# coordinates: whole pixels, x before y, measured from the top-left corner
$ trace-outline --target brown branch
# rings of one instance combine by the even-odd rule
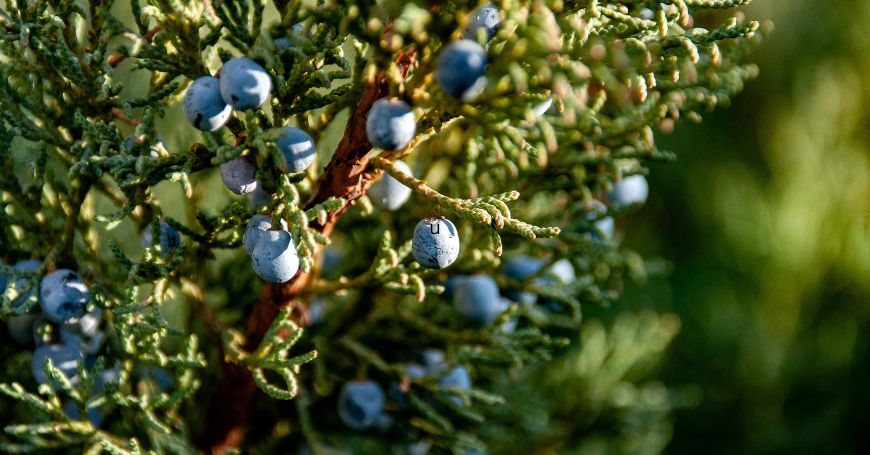
[[[317,190],[305,204],[305,209],[334,197],[345,199],[344,205],[330,214],[322,225],[313,220],[311,226],[327,236],[331,234],[340,217],[364,194],[377,175],[377,171],[367,170],[368,154],[372,148],[366,136],[365,125],[368,112],[374,101],[389,94],[388,78],[381,71],[372,82],[368,83],[353,113],[349,119],[343,136],[331,160],[318,181]],[[253,402],[257,397],[257,389],[249,371],[245,368],[228,362],[223,362],[223,375],[209,406],[203,433],[199,442],[203,449],[215,454],[222,454],[232,448],[239,447],[243,441],[246,422],[251,416]],[[283,308],[294,307],[293,317],[299,322],[307,318],[307,310],[304,303],[296,298],[312,279],[313,274],[300,272],[289,282],[282,284],[266,284],[248,319],[245,330],[245,350],[252,351],[258,347],[271,324]],[[416,50],[408,49],[399,54],[396,61],[402,67],[408,68],[415,62]]]

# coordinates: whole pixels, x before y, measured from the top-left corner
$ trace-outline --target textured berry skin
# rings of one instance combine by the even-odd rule
[[[366,126],[367,139],[376,147],[386,150],[394,150],[403,149],[414,137],[416,130],[416,120],[413,112],[408,104],[398,99],[381,98],[374,102],[367,115]]]
[[[284,172],[296,173],[301,172],[308,168],[313,162],[315,158],[315,144],[312,138],[303,130],[299,128],[290,126],[286,126],[282,128],[282,133],[276,142],[276,145],[283,155],[283,161],[279,164],[279,168]]]
[[[473,16],[469,18],[468,22],[461,35],[463,39],[473,40],[477,39],[478,30],[484,29],[486,33],[486,39],[487,41],[493,37],[497,30],[501,22],[498,8],[493,3],[486,3],[472,13]]]
[[[167,257],[171,255],[172,251],[176,249],[181,243],[181,237],[177,230],[163,220],[159,220],[159,226],[160,230],[158,238],[162,256]],[[152,230],[152,225],[149,224],[142,233],[142,238],[141,243],[144,248],[151,248],[153,245],[152,239],[153,235]]]
[[[523,280],[540,272],[544,265],[544,261],[528,256],[517,256],[507,260],[502,267],[501,273],[508,278],[515,280]],[[504,289],[504,295],[510,299],[517,302],[527,304],[533,303],[537,300],[537,296],[530,292],[522,291],[515,289]]]
[[[38,384],[44,384],[48,381],[44,370],[44,363],[46,358],[50,358],[54,366],[58,369],[68,378],[72,381],[76,380],[78,364],[84,361],[82,353],[70,346],[59,344],[44,344],[35,348],[33,354],[31,367],[33,376]]]
[[[220,81],[212,76],[203,76],[198,78],[188,87],[183,100],[183,110],[188,121],[196,128],[203,131],[215,131],[224,125],[229,118],[232,112],[231,106],[224,102],[220,92]]]
[[[612,238],[614,234],[615,224],[613,218],[608,216],[603,218],[597,219],[607,213],[607,207],[599,201],[592,201],[592,207],[585,215],[586,220],[589,221],[598,220],[594,222],[595,232],[593,232],[593,237],[601,239],[600,234],[604,234],[604,239],[608,239]]]
[[[257,214],[252,217],[247,226],[243,238],[243,248],[249,255],[253,253],[254,248],[263,233],[272,229],[272,218],[268,216],[260,214]],[[287,225],[285,220],[281,219],[281,223],[282,229],[287,230]]]
[[[375,206],[382,210],[392,211],[397,209],[403,205],[410,197],[412,190],[397,180],[387,173],[383,173],[379,179],[369,188],[367,195]],[[409,166],[403,162],[396,161],[392,163],[402,172],[410,176],[414,176]]]
[[[430,217],[422,220],[416,226],[412,241],[412,252],[417,262],[424,267],[432,269],[443,269],[452,264],[458,258],[460,247],[458,233],[454,224],[449,220],[442,218]]]
[[[220,71],[220,93],[225,103],[237,110],[247,110],[259,107],[269,99],[272,87],[272,82],[268,73],[257,62],[245,57],[235,57],[224,63]]]
[[[646,178],[642,175],[637,174],[622,178],[619,182],[614,183],[613,189],[608,195],[608,201],[616,205],[622,205],[641,204],[646,202],[649,190],[648,184]]]
[[[358,430],[374,427],[378,422],[383,413],[385,400],[385,396],[380,386],[371,381],[354,381],[346,384],[341,391],[338,400],[338,412],[341,419],[348,427]]]
[[[257,168],[253,161],[248,157],[240,157],[224,163],[220,165],[220,173],[222,181],[228,190],[236,194],[241,195],[251,193],[257,189],[259,182],[255,177]]]
[[[73,271],[66,269],[60,269],[45,275],[40,284],[40,302],[43,313],[48,319],[56,323],[62,323],[72,318],[85,315],[87,303],[91,300],[91,293],[80,277]]]
[[[498,286],[494,279],[486,275],[475,275],[467,278],[456,289],[453,296],[456,309],[468,319],[481,326],[489,326],[505,309],[501,304]]]
[[[486,83],[484,72],[486,64],[486,54],[483,48],[472,40],[463,39],[447,45],[442,51],[436,63],[435,78],[444,92],[453,97],[465,101],[469,101],[476,97],[482,90]]]
[[[292,240],[290,233],[284,230],[270,230],[261,234],[251,254],[254,271],[263,279],[268,282],[279,283],[287,282],[297,273],[299,266],[299,260],[296,248]]]

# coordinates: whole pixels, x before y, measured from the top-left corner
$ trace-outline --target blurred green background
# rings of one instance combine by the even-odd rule
[[[650,308],[677,313],[683,326],[667,353],[658,377],[669,386],[694,388],[698,401],[675,412],[670,453],[862,453],[870,444],[866,426],[870,418],[870,189],[870,0],[758,0],[745,10],[750,18],[771,20],[776,28],[750,58],[760,65],[761,77],[749,83],[730,108],[708,114],[701,125],[680,124],[673,135],[659,137],[659,147],[677,152],[678,162],[651,167],[651,198],[644,209],[622,221],[626,245],[650,256],[661,256],[673,262],[673,272],[667,279],[628,289],[618,308]]]

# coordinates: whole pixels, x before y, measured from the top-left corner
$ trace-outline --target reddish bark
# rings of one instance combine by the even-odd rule
[[[368,155],[372,148],[366,137],[365,126],[368,111],[376,100],[388,94],[388,82],[384,73],[379,73],[373,82],[368,84],[348,122],[342,138],[332,158],[318,181],[317,190],[305,204],[305,209],[334,197],[343,198],[345,202],[342,207],[328,215],[325,223],[321,225],[313,220],[311,226],[329,237],[340,218],[366,191],[373,181],[375,173],[366,171]],[[253,409],[254,400],[258,397],[257,388],[248,370],[239,366],[224,362],[221,381],[214,393],[208,411],[200,444],[203,449],[215,454],[224,454],[227,450],[240,446],[244,437],[245,427]],[[266,284],[247,321],[245,332],[245,350],[251,351],[257,348],[275,318],[283,308],[294,306],[293,318],[304,323],[307,318],[307,310],[303,302],[294,298],[306,287],[312,278],[311,274],[301,272],[290,281],[282,284]],[[415,60],[416,52],[412,49],[400,53],[396,61],[406,72]]]

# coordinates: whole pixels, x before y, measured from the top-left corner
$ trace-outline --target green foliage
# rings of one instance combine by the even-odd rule
[[[194,452],[194,433],[214,431],[207,407],[232,398],[213,395],[229,366],[240,368],[274,400],[259,403],[243,447],[266,452],[293,451],[302,437],[316,454],[329,446],[381,452],[421,441],[446,451],[484,450],[489,443],[507,454],[520,446],[498,446],[493,427],[513,434],[535,424],[518,415],[535,407],[566,421],[535,433],[528,443],[565,448],[599,444],[617,450],[634,448],[623,430],[583,442],[584,435],[601,435],[591,417],[571,435],[565,426],[577,408],[603,414],[618,406],[626,414],[612,425],[626,428],[637,414],[653,413],[646,437],[654,450],[664,447],[670,402],[662,386],[634,383],[674,335],[677,324],[669,315],[618,322],[609,336],[594,322],[581,325],[583,310],[615,303],[626,280],[643,281],[664,267],[595,234],[585,212],[624,174],[647,173],[646,163],[673,160],[674,154],[656,148],[653,129],[670,130],[678,119],[699,120],[701,113],[728,102],[757,71],[743,56],[754,41],[758,23],[704,12],[738,6],[747,1],[501,1],[502,26],[488,45],[487,85],[480,98],[466,105],[443,94],[431,76],[440,48],[458,34],[475,2],[243,1],[8,1],[0,11],[0,251],[6,264],[31,257],[43,260],[42,272],[64,267],[78,270],[95,294],[91,306],[104,311],[110,340],[91,368],[81,368],[75,384],[46,364],[48,376],[60,382],[59,390],[36,386],[28,374],[29,349],[2,338],[2,401],[0,450],[17,452],[59,448],[115,453]],[[515,301],[491,328],[467,325],[442,293],[448,273],[423,269],[409,257],[411,232],[419,219],[434,214],[451,216],[459,228],[463,251],[448,274],[497,273],[503,255],[527,254],[552,262],[568,258],[578,277],[565,287],[544,286],[537,276],[518,282],[498,276],[500,287],[514,286],[554,301],[558,310]],[[372,86],[410,101],[418,118],[418,135],[403,152],[369,151],[358,172],[388,173],[414,190],[413,202],[393,213],[374,212],[365,196],[349,191],[313,202],[343,159],[336,138]],[[200,134],[179,120],[179,102],[190,80],[218,71],[223,60],[241,54],[260,61],[273,78],[272,100],[260,111],[235,113],[224,129]],[[300,256],[302,289],[262,287],[239,250],[244,225],[256,212],[287,221]],[[409,402],[407,409],[387,401],[393,425],[384,431],[351,432],[338,421],[334,399],[343,382],[367,376],[386,388],[399,383]],[[241,155],[254,159],[267,202],[250,204],[214,187],[215,167]],[[286,123],[306,129],[318,144],[318,162],[305,173],[289,175],[278,172],[279,153],[272,142]],[[428,347],[444,350],[450,367],[462,364],[471,370],[475,386],[465,391],[439,386],[437,376],[411,380],[402,369]],[[134,232],[157,228],[161,218],[183,234],[183,245],[169,252],[139,247]],[[34,301],[12,309],[15,284],[4,291],[0,312],[4,320],[37,307]],[[274,297],[284,306],[262,335],[251,329]],[[109,364],[119,365],[119,380],[94,394],[93,377]],[[332,271],[321,266],[327,244],[343,257]],[[113,417],[100,429],[85,417],[95,407]],[[73,421],[61,409],[63,399],[72,399],[83,419]],[[417,177],[403,176],[390,161],[406,157]],[[315,302],[325,307],[323,319],[302,328]],[[36,286],[38,274],[17,274],[5,265],[1,271]],[[164,391],[151,374],[159,367],[173,384]],[[273,39],[289,35],[295,46],[277,52]],[[563,387],[577,391],[571,401],[552,401]],[[524,397],[514,399],[509,378],[518,376]],[[555,107],[542,116],[533,109],[549,98]],[[637,207],[611,208],[605,216],[621,216]],[[653,398],[633,405],[633,392]],[[519,322],[515,331],[501,329],[511,319]]]

